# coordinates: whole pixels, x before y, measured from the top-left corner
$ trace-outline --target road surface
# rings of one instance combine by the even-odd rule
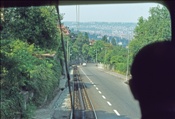
[[[95,109],[98,119],[140,119],[141,116],[138,102],[134,100],[134,99],[127,84],[124,83],[124,80],[116,76],[110,74],[105,71],[100,69],[95,66],[95,64],[87,64],[87,66],[83,67],[84,66],[80,66],[79,69],[80,74],[83,81],[87,87],[87,91],[89,96],[90,97]]]

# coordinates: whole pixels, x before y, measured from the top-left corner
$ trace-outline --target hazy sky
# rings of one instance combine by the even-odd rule
[[[79,22],[100,21],[98,22],[137,22],[139,17],[144,16],[142,17],[147,18],[149,15],[149,10],[151,7],[155,7],[159,4],[155,3],[141,3],[139,4],[119,4],[113,5],[115,4],[101,5],[80,5],[79,8],[80,15],[79,20],[80,18]],[[75,5],[73,6],[60,6],[60,13],[65,13],[63,21],[76,21],[76,7]]]

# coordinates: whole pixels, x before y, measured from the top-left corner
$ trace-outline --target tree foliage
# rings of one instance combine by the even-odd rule
[[[112,42],[111,40],[112,45],[116,46],[117,45],[116,40],[115,38],[112,38]]]
[[[105,34],[102,38],[102,41],[107,42],[108,42],[107,36]]]
[[[133,59],[133,58],[138,51],[144,46],[150,43],[158,41],[169,40],[171,39],[171,21],[169,12],[165,6],[162,6],[162,7],[158,5],[157,7],[152,7],[149,12],[150,14],[150,15],[147,20],[142,17],[139,18],[137,25],[134,31],[135,33],[133,40],[131,41],[129,45],[130,55],[129,54],[130,58],[128,59]],[[132,62],[132,60],[130,60],[129,64],[133,63]]]
[[[58,35],[57,21],[56,12],[54,7],[33,7],[25,8],[27,7],[22,7],[20,8],[12,8],[4,9],[3,13],[4,15],[4,20],[2,23],[3,27],[3,31],[0,33],[2,34],[1,38],[4,39],[9,39],[11,38],[16,39],[20,39],[25,42],[27,42],[30,44],[34,44],[38,46],[40,46],[40,48],[51,49],[53,49],[57,47],[59,42],[58,43],[59,33]]]
[[[31,7],[27,8],[20,7],[22,8],[5,8],[2,12],[4,17],[1,21],[3,28],[1,32],[1,53],[0,51],[1,59],[1,69],[0,74],[1,80],[1,110],[1,118],[22,118],[26,119],[31,117],[31,112],[33,112],[36,107],[43,105],[44,102],[53,98],[53,91],[58,87],[61,68],[59,60],[62,55],[58,50],[61,46],[60,45],[60,35],[57,25],[56,12],[54,7]],[[44,57],[41,55],[46,53],[54,53],[56,54],[54,58]],[[30,97],[26,100],[24,93],[28,93]],[[31,93],[34,96],[30,96]],[[25,104],[27,100],[27,104]]]
[[[87,61],[88,57],[89,43],[89,38],[87,33],[77,32],[79,33],[72,33],[74,32],[70,33],[71,34],[71,38],[68,40],[70,40],[69,43],[70,50],[72,62],[80,63],[83,62]]]
[[[165,40],[169,40],[171,37],[171,24],[170,15],[166,7],[162,6],[161,8],[159,5],[156,7],[151,8],[149,12],[150,13],[150,17],[149,15],[148,19],[144,19],[143,17],[140,17],[136,27],[134,31],[135,35],[134,34],[134,39],[130,42],[130,46],[129,47],[131,51],[131,53],[136,54],[140,49],[141,48],[147,44],[151,43],[152,42]]]

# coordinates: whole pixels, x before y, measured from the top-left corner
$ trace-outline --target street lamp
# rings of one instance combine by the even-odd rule
[[[126,78],[126,82],[128,80],[129,68],[129,47],[128,46],[126,47],[128,52],[127,53],[127,65]]]

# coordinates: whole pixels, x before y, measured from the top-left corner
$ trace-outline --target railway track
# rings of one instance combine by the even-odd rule
[[[77,67],[74,67],[73,74],[74,78],[74,82],[73,89],[74,89],[73,96],[73,103],[74,107],[73,112],[73,119],[97,119],[97,117],[94,109],[90,99],[88,96],[87,91],[86,93],[86,88],[80,77],[79,72]]]

